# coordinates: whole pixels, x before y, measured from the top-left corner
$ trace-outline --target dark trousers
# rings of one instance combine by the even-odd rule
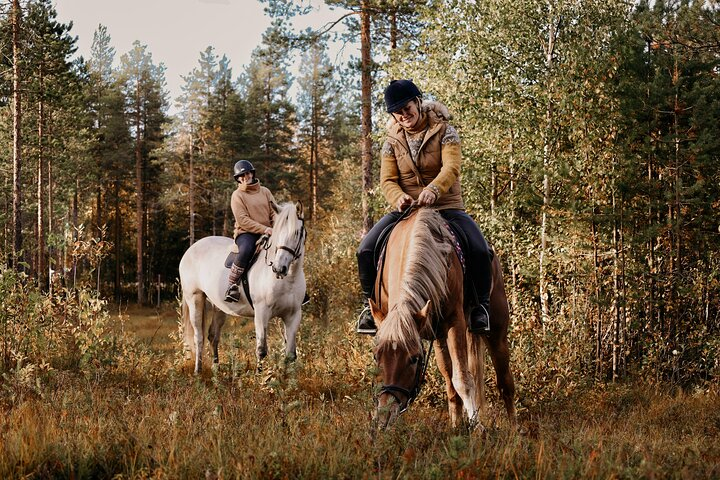
[[[489,303],[492,271],[491,267],[492,255],[489,246],[477,225],[464,210],[448,209],[439,211],[440,215],[449,223],[454,230],[465,237],[460,241],[467,245],[466,260],[466,278],[470,279],[474,291],[468,293],[476,297],[470,302],[474,304],[478,303],[487,307]],[[377,267],[374,252],[375,246],[381,234],[387,226],[397,221],[402,213],[394,211],[381,218],[362,240],[356,253],[358,264],[359,279],[363,293],[369,299],[372,295],[377,273]]]
[[[246,269],[250,260],[251,259],[256,247],[256,243],[260,236],[259,234],[249,233],[242,233],[236,237],[234,241],[237,246],[239,252],[233,263],[239,268]]]

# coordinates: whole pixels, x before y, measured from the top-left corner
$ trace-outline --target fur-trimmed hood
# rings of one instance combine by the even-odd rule
[[[439,101],[423,100],[421,104],[421,112],[436,115],[441,120],[448,121],[452,119],[452,116],[446,106]],[[386,124],[386,129],[390,130],[392,126],[396,124],[397,122],[392,114],[389,114],[389,118]]]

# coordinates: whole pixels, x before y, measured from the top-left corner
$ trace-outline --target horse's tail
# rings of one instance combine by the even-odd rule
[[[485,392],[485,345],[483,339],[478,335],[473,334],[467,331],[466,335],[468,347],[468,363],[469,371],[475,384],[475,398],[479,413],[484,413],[486,407]]]

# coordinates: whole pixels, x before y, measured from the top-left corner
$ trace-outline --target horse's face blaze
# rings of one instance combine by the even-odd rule
[[[298,229],[285,235],[279,236],[273,241],[277,243],[275,250],[275,257],[272,263],[272,269],[278,278],[283,278],[289,273],[290,267],[294,260],[302,254],[302,249],[304,245],[304,233],[302,223]]]

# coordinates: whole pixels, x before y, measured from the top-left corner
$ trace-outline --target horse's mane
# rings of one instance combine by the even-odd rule
[[[299,224],[300,220],[297,215],[297,210],[293,202],[285,202],[278,205],[278,212],[276,213],[273,225],[273,234],[286,231],[293,232],[300,228]]]
[[[430,319],[440,318],[442,305],[447,296],[448,257],[453,251],[453,246],[444,221],[437,211],[422,207],[416,215],[415,221],[410,236],[408,252],[403,271],[400,297],[379,328],[376,337],[378,349],[391,342],[396,343],[408,349],[420,346],[420,336],[413,315],[421,310],[429,299],[431,303]]]

